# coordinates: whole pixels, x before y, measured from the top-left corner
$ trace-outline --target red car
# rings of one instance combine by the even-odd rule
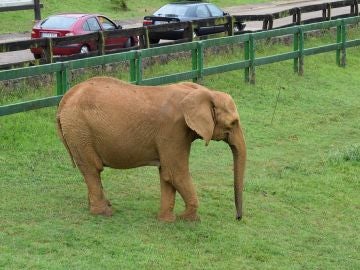
[[[120,25],[115,24],[112,20],[104,16],[96,14],[60,14],[51,16],[37,23],[33,28],[31,34],[32,39],[36,38],[51,37],[49,38],[88,34],[92,32],[108,30],[123,29]],[[97,43],[93,41],[89,40],[80,43],[53,47],[53,55],[70,55],[80,53],[87,53],[94,50],[97,50]],[[105,41],[105,50],[107,51],[113,49],[130,47],[138,44],[138,38],[134,36],[135,37],[117,37],[107,38]],[[31,48],[31,51],[36,59],[41,58],[43,50],[42,48]]]

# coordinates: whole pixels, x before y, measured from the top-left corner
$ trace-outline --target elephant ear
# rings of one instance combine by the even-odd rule
[[[197,90],[189,93],[181,102],[181,106],[187,126],[194,131],[205,140],[207,146],[212,137],[215,125],[213,104],[211,94],[207,91]]]

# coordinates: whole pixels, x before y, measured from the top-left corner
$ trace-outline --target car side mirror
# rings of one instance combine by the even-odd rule
[[[120,25],[118,25],[117,24],[116,29],[120,29],[120,30],[124,28]]]
[[[223,16],[228,16],[231,15],[227,12],[223,12]]]

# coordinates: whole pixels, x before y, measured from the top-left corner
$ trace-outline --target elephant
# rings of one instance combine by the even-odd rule
[[[236,106],[231,96],[223,92],[210,90],[202,85],[190,82],[184,82],[158,86],[138,86],[115,78],[102,76],[91,78],[76,85],[65,93],[59,104],[56,115],[58,135],[70,155],[73,166],[80,170],[88,189],[88,200],[91,213],[97,215],[112,216],[111,204],[105,197],[100,175],[104,168],[127,169],[142,166],[157,166],[160,178],[160,210],[157,217],[160,221],[173,222],[177,217],[184,220],[193,221],[200,220],[197,211],[199,203],[189,170],[189,155],[192,142],[197,139],[203,139],[208,146],[210,140],[223,141],[229,145],[233,155],[234,173],[234,189],[236,212],[236,218],[240,220],[242,216],[243,187],[246,157],[246,145]],[[185,210],[181,215],[175,216],[174,211],[176,191],[180,194],[185,203]]]

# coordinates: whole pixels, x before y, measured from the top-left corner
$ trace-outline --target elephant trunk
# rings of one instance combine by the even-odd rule
[[[240,126],[239,131],[234,133],[229,136],[228,142],[233,154],[234,174],[234,195],[236,211],[236,218],[240,221],[242,217],[243,191],[244,178],[246,159],[246,149],[245,142]]]

